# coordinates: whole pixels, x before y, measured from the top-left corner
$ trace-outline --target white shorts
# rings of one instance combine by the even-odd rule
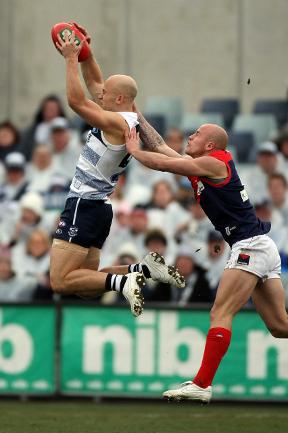
[[[236,242],[232,247],[230,256],[224,269],[241,269],[254,274],[261,278],[264,282],[267,279],[276,278],[280,278],[281,270],[281,259],[277,248],[273,240],[268,235],[259,235]]]

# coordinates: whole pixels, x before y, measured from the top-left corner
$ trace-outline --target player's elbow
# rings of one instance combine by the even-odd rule
[[[67,101],[69,106],[72,110],[77,112],[81,107],[81,103],[79,103],[79,100],[73,96],[68,96]]]
[[[69,93],[67,96],[67,101],[70,108],[74,111],[78,113],[78,112],[82,112],[86,105],[86,99],[84,95]]]

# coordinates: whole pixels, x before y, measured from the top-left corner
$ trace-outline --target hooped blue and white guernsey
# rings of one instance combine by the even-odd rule
[[[122,174],[131,159],[131,155],[127,153],[125,144],[119,145],[113,145],[108,142],[104,136],[104,132],[99,129],[93,127],[89,132],[84,146],[76,166],[76,170],[70,186],[70,190],[68,194],[68,198],[75,197],[80,197],[84,199],[95,200],[107,200],[114,190],[120,175]],[[130,130],[138,125],[137,114],[133,112],[118,112],[125,120],[129,126]]]

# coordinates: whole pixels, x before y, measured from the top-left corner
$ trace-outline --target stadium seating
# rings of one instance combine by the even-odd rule
[[[269,114],[240,114],[235,117],[232,128],[232,132],[249,132],[253,134],[255,142],[257,148],[262,142],[270,139],[276,135],[277,131],[277,124],[276,120],[274,116]]]
[[[229,135],[229,139],[228,143],[231,149],[235,153],[237,161],[240,163],[247,163],[251,162],[255,159],[254,142],[254,137],[252,133],[242,131],[244,132],[231,132]]]
[[[240,105],[238,100],[233,98],[229,99],[215,98],[204,99],[201,106],[201,113],[220,113],[223,115],[225,126],[228,130],[231,127],[234,117],[238,114],[240,109]]]
[[[181,124],[181,129],[183,132],[185,136],[187,136],[192,132],[193,132],[201,125],[207,123],[213,123],[218,125],[222,127],[224,126],[224,120],[222,114],[218,113],[194,113],[188,112],[184,114]]]
[[[288,101],[283,100],[271,99],[272,100],[266,99],[262,99],[264,100],[256,100],[253,109],[253,113],[264,114],[273,114],[275,117],[277,121],[279,127],[282,127],[288,120]]]
[[[144,111],[147,115],[163,115],[166,120],[166,127],[168,128],[175,127],[179,127],[182,119],[183,111],[183,102],[180,97],[152,96],[147,98],[147,99]]]

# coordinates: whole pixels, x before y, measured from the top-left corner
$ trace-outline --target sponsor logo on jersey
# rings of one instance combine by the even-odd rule
[[[237,228],[236,227],[236,226],[231,227],[227,226],[226,228],[225,226],[225,231],[228,237],[229,236],[231,235],[231,231]]]
[[[200,181],[198,181],[197,186],[197,195],[200,195],[204,189],[204,186],[202,182]]]
[[[62,234],[62,230],[58,228],[56,231],[56,234],[60,234],[58,235]]]
[[[80,180],[76,179],[75,180],[74,178],[73,185],[76,189],[80,189],[80,188],[82,184],[82,182]]]
[[[243,202],[247,201],[248,200],[249,200],[248,194],[246,190],[244,189],[240,191],[240,194]]]
[[[250,255],[244,253],[240,253],[237,260],[237,263],[243,265],[249,265],[250,257]]]
[[[74,226],[72,226],[69,228],[68,235],[71,237],[75,237],[77,235],[78,231],[78,227]]]

